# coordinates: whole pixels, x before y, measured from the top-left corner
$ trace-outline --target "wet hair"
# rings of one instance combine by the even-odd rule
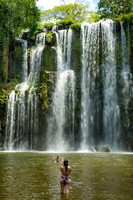
[[[66,173],[67,172],[68,160],[65,159],[64,161],[64,165],[66,169]]]

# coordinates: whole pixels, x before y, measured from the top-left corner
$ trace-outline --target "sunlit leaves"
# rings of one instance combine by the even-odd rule
[[[36,5],[36,0],[1,0],[0,5],[1,27],[2,26],[9,34],[10,32],[16,35],[20,33],[22,29],[26,29],[35,26],[40,19],[40,12]]]
[[[99,7],[98,14],[102,15],[101,16],[101,18],[114,18],[122,16],[123,14],[127,14],[133,12],[133,1],[131,0],[100,0],[98,4],[98,9]]]
[[[88,10],[86,5],[82,4],[75,3],[73,4],[62,5],[60,6],[56,6],[51,10],[47,10],[42,12],[43,19],[47,20],[54,19],[52,18],[59,20],[64,20],[62,19],[69,20],[73,20],[79,22],[80,22],[84,21],[86,17],[88,14]]]

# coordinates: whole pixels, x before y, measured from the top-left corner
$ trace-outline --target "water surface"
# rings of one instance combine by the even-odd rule
[[[64,157],[68,159],[70,164],[72,168],[71,179],[71,184],[70,188],[69,195],[63,194],[60,193],[60,167],[63,163],[52,163],[52,157],[57,155],[53,153],[22,152],[8,152],[4,153],[0,152],[0,200],[42,200],[66,200],[64,199],[73,200],[129,200],[133,200],[133,154],[129,154],[87,153],[71,153],[57,154]]]

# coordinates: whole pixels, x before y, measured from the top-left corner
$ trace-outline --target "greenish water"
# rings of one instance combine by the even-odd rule
[[[0,152],[0,199],[3,200],[57,200],[113,200],[121,199],[124,200],[133,200],[133,154],[113,154],[103,153],[105,154],[97,153],[70,153],[58,154],[58,155],[68,159],[70,164],[72,168],[71,179],[71,184],[70,188],[69,195],[63,194],[60,193],[60,175],[61,177],[60,169],[61,163],[52,163],[52,157],[57,155],[53,153],[21,152],[15,153],[5,153]]]

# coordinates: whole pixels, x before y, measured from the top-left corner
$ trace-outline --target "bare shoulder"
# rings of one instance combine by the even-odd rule
[[[67,168],[71,170],[71,166],[67,166],[69,167]]]

